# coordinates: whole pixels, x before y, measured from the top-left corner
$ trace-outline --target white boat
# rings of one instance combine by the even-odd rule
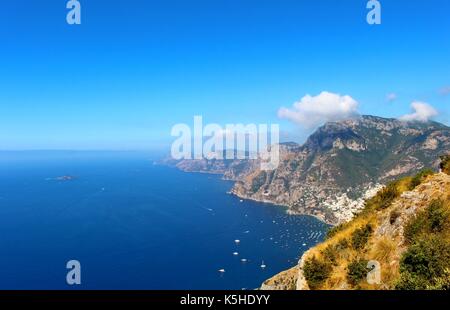
[[[225,269],[219,269],[218,271],[221,273],[225,273]]]
[[[234,256],[238,256],[240,254],[238,252],[234,252],[233,254]]]
[[[247,263],[247,259],[243,258],[242,260],[241,258],[241,262],[245,263],[246,261]]]
[[[241,243],[240,242],[240,240],[236,239],[235,242],[237,244]]]
[[[262,263],[260,267],[263,269],[267,267],[266,266],[263,260]]]

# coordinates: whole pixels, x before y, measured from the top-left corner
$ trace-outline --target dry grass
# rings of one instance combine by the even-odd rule
[[[324,254],[326,247],[337,247],[340,242],[344,239],[348,240],[348,248],[344,249],[338,249],[335,263],[330,278],[326,280],[320,289],[330,290],[337,289],[347,289],[352,288],[347,281],[347,267],[350,262],[357,259],[376,260],[380,262],[382,270],[382,285],[370,285],[366,281],[362,281],[354,288],[361,289],[381,289],[392,288],[399,275],[398,267],[399,265],[399,250],[398,246],[399,240],[398,236],[394,237],[382,237],[371,235],[366,246],[361,250],[356,250],[352,248],[351,242],[353,233],[358,229],[370,224],[375,232],[382,219],[389,218],[391,213],[395,208],[393,203],[383,209],[379,209],[376,205],[384,203],[380,197],[376,197],[371,203],[369,202],[366,210],[356,217],[350,222],[346,224],[330,238],[309,251],[307,259],[314,256],[319,259],[326,261],[327,259]],[[399,198],[403,192],[409,191],[412,177],[407,177],[393,183],[398,193]],[[433,177],[431,176],[424,179],[424,183]],[[442,197],[442,190],[438,195]]]
[[[383,237],[377,240],[376,240],[374,244],[370,253],[370,256],[382,263],[386,263],[389,264],[392,260],[394,254],[395,254],[397,246],[396,242],[391,239],[386,237]]]
[[[411,217],[411,213],[416,214],[425,210],[432,200],[439,199],[443,200],[448,214],[450,214],[450,176],[443,174],[436,174],[422,178],[421,183],[414,190],[415,194],[402,197],[402,193],[409,190],[412,178],[405,178],[394,183],[397,197],[392,201],[391,197],[380,195],[368,203],[366,210],[352,220],[336,230],[333,236],[308,251],[304,259],[307,260],[315,257],[322,262],[331,263],[332,269],[329,278],[325,280],[318,289],[333,290],[356,289],[368,289],[372,290],[383,289],[393,289],[400,277],[399,267],[401,258],[408,246],[403,240],[403,230],[406,224],[405,220]],[[368,261],[375,260],[381,264],[381,277],[382,283],[378,285],[370,285],[362,279],[354,288],[349,284],[347,278],[348,272],[347,268],[350,262],[363,259]],[[368,224],[372,226],[373,232],[370,236],[364,248],[355,250],[352,246],[352,236],[357,229],[364,228]],[[447,242],[450,242],[450,220],[445,224],[447,225],[440,236]],[[287,273],[281,274],[283,279],[292,286],[294,275],[291,270]],[[391,222],[391,215],[394,210],[399,212],[401,216],[399,221]],[[392,204],[386,204],[382,197],[387,197]],[[279,284],[280,278],[276,279],[273,283]],[[343,245],[342,240],[347,240],[347,246]],[[381,204],[384,208],[378,208],[377,204]]]
[[[264,282],[264,286],[265,285],[278,289],[285,290],[295,290],[296,288],[296,284],[298,276],[298,266],[296,266],[292,268],[280,273],[269,279]]]
[[[367,246],[366,250],[361,252],[353,249],[351,245],[351,238],[354,231],[369,224],[371,224],[373,228],[376,228],[376,216],[372,215],[370,216],[358,217],[347,225],[343,230],[336,233],[333,237],[318,245],[309,252],[308,258],[315,256],[319,259],[325,259],[323,253],[328,246],[333,246],[335,247],[344,239],[348,240],[348,248],[338,250],[336,263],[332,270],[330,278],[322,285],[321,289],[329,290],[340,289],[348,289],[349,285],[347,282],[347,268],[348,262],[358,258],[364,258],[361,253],[367,253],[369,246]],[[374,289],[371,286],[370,289]]]

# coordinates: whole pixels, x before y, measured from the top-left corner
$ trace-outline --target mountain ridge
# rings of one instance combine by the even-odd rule
[[[290,142],[280,144],[280,163],[277,169],[270,171],[261,171],[258,160],[183,160],[170,163],[184,171],[222,174],[224,178],[235,181],[231,193],[243,199],[248,199],[286,206],[290,213],[311,215],[333,225],[348,221],[363,208],[364,200],[370,198],[384,185],[396,178],[416,173],[427,166],[437,170],[439,163],[439,156],[450,152],[450,128],[437,122],[406,122],[395,119],[366,115],[337,122],[329,122],[318,128],[302,145]]]
[[[385,184],[397,177],[417,172],[426,167],[433,167],[437,169],[439,162],[436,158],[450,149],[450,128],[436,122],[422,123],[407,123],[396,120],[372,116],[363,116],[359,118],[328,123],[316,130],[302,146],[281,147],[280,165],[274,172],[252,170],[250,174],[242,175],[231,192],[242,198],[267,201],[287,206],[292,213],[309,214],[317,217],[331,224],[336,224],[350,220],[363,206],[364,199],[370,198]]]

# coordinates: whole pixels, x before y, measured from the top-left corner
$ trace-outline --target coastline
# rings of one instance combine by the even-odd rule
[[[254,198],[246,196],[241,195],[237,193],[232,190],[231,190],[227,193],[234,196],[235,196],[241,199],[246,200],[262,203],[268,204],[272,205],[276,207],[280,207],[285,208],[285,210],[286,214],[294,216],[304,215],[305,216],[311,216],[328,225],[335,226],[336,226],[336,223],[333,223],[328,221],[323,217],[316,214],[309,213],[305,212],[300,212],[290,209],[288,205],[278,204],[273,202],[273,201],[262,199]]]
[[[283,289],[308,290],[309,288],[304,278],[302,269],[305,257],[313,247],[310,247],[303,253],[296,264],[288,270],[284,270],[274,274],[263,281],[259,287],[255,288],[257,290],[278,290],[282,287],[273,283],[284,283],[286,278],[290,279],[290,287],[283,287]],[[168,165],[184,173],[196,173],[200,174],[222,176],[221,179],[225,181],[233,181],[233,187],[225,193],[240,199],[254,202],[267,204],[279,208],[283,208],[285,213],[290,216],[310,216],[325,224],[332,226],[336,226],[336,223],[330,223],[323,217],[319,216],[316,214],[310,214],[306,212],[298,212],[290,209],[288,205],[278,204],[274,203],[273,201],[244,196],[234,191],[234,184],[239,180],[231,178],[226,178],[224,172],[220,171],[190,170],[183,169],[174,165]],[[285,279],[282,282],[281,279]]]

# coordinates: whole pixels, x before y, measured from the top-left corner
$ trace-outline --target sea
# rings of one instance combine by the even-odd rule
[[[234,182],[224,180],[218,175],[182,172],[174,168],[156,164],[160,154],[141,152],[62,152],[30,151],[26,152],[0,152],[0,289],[17,289],[98,290],[102,289],[123,290],[163,290],[256,289],[265,280],[278,273],[295,265],[303,252],[323,240],[329,226],[310,216],[288,215],[284,207],[244,200],[229,194]],[[80,284],[69,285],[66,278],[71,269],[66,263],[72,260],[80,262]]]

